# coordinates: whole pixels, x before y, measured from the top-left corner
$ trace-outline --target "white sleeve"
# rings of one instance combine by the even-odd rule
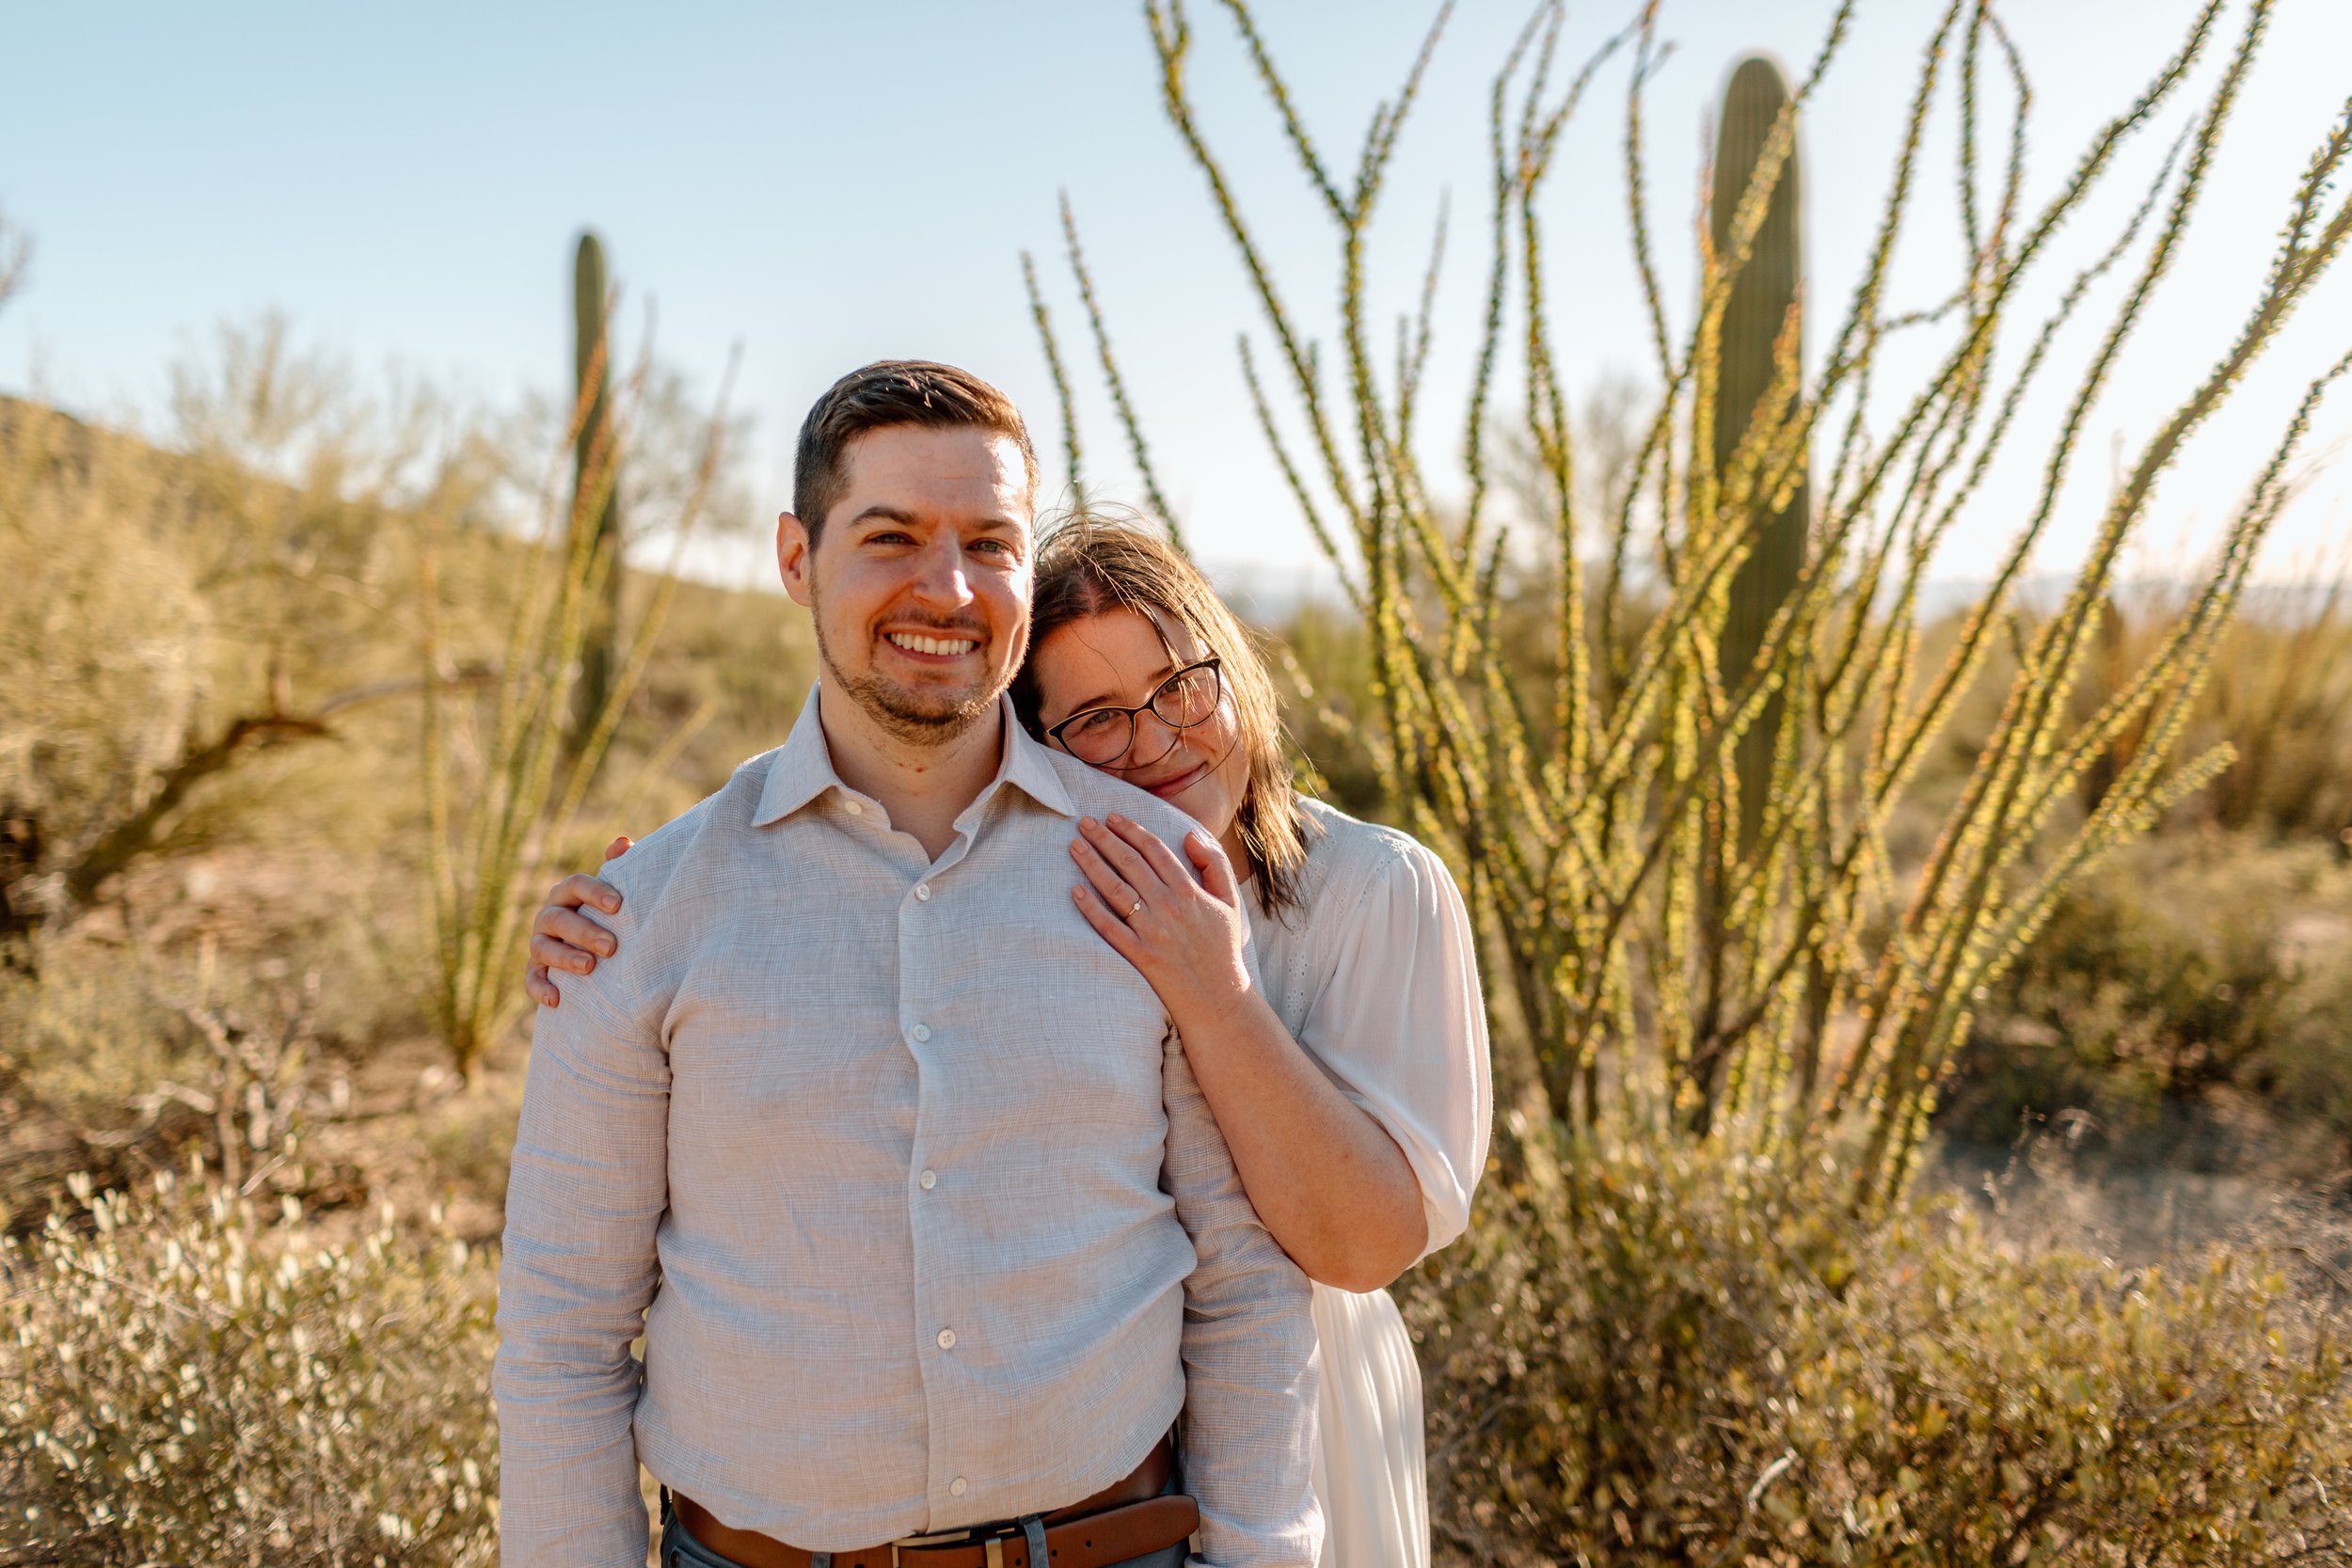
[[[1162,1182],[1195,1249],[1197,1264],[1185,1280],[1182,1354],[1186,1374],[1182,1473],[1200,1510],[1200,1552],[1187,1560],[1192,1568],[1306,1568],[1319,1561],[1324,1524],[1312,1481],[1319,1368],[1309,1281],[1258,1220],[1174,1031],[1163,1044],[1163,1081],[1168,1130]]]
[[[1313,911],[1316,942],[1332,960],[1299,1029],[1299,1039],[1357,1105],[1378,1121],[1396,1142],[1420,1182],[1427,1228],[1424,1254],[1452,1243],[1468,1226],[1471,1196],[1486,1162],[1493,1110],[1490,1053],[1470,922],[1459,892],[1442,862],[1423,846],[1402,842],[1356,894],[1354,907]]]

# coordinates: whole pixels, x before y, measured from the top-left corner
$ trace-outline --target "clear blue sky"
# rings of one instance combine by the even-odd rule
[[[658,300],[664,352],[712,380],[735,340],[746,349],[740,397],[759,420],[750,476],[766,502],[786,499],[791,430],[834,373],[883,355],[950,358],[998,380],[1023,401],[1049,454],[1059,436],[1021,289],[1018,252],[1038,251],[1069,353],[1085,353],[1073,293],[1058,262],[1056,192],[1071,191],[1161,469],[1202,555],[1285,565],[1313,553],[1262,450],[1240,389],[1232,337],[1254,322],[1240,271],[1159,108],[1140,8],[1115,0],[902,0],[869,5],[0,4],[0,206],[36,238],[31,285],[0,317],[0,389],[36,392],[105,418],[154,417],[173,356],[199,351],[214,324],[282,309],[302,340],[369,368],[394,362],[498,401],[568,374],[570,243],[581,224],[596,225],[634,301]],[[2144,434],[2227,341],[2269,251],[2288,185],[2352,86],[2352,8],[2338,0],[2286,0],[2187,256],[2095,422],[2052,557],[2078,543],[2107,482],[2109,442]],[[1481,275],[1485,85],[1527,11],[1518,1],[1463,0],[1404,150],[1374,261],[1382,296],[1400,308],[1417,284],[1428,222],[1450,185],[1456,220],[1432,406],[1459,405]],[[1847,293],[1889,171],[1901,106],[1935,8],[1927,0],[1871,0],[1805,128],[1816,340]],[[1829,0],[1667,0],[1662,30],[1679,45],[1651,95],[1653,200],[1671,298],[1688,318],[1690,228],[1705,105],[1737,55],[1760,45],[1800,63],[1817,48]],[[1614,151],[1624,75],[1611,73],[1569,135],[1552,205],[1554,288],[1573,384],[1643,365],[1645,337],[1626,257]],[[2010,8],[2040,93],[2031,189],[2047,195],[2097,119],[2127,100],[2177,38],[2189,0],[2035,0]],[[1260,0],[1264,26],[1338,162],[1408,58],[1433,8],[1423,0]],[[1195,0],[1200,96],[1301,307],[1327,301],[1334,260],[1216,7]],[[2153,536],[2163,543],[2228,508],[2304,378],[2352,343],[2352,278],[2339,277],[2296,325],[2287,346],[2167,482]],[[1947,562],[1961,576],[1989,561],[2021,515],[2037,446],[1988,492]],[[1937,163],[1900,297],[1925,304],[1952,266],[1949,174]],[[1082,422],[1097,477],[1125,478],[1106,404],[1089,375]],[[2281,541],[2289,550],[2331,533],[2342,470],[2318,483]],[[1629,10],[1578,7],[1571,38],[1588,46]],[[2152,169],[2179,116],[2137,147],[2132,170]],[[2352,430],[2351,396],[2323,421],[2328,440]],[[1428,460],[1450,465],[1456,433],[1435,427]]]

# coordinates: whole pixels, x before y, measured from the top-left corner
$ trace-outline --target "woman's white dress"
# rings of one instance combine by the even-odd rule
[[[1246,892],[1260,974],[1276,1014],[1347,1096],[1393,1136],[1421,1183],[1431,1252],[1457,1238],[1467,1226],[1471,1193],[1486,1165],[1492,1112],[1489,1052],[1470,927],[1459,892],[1438,857],[1409,836],[1308,800],[1309,853],[1302,878],[1303,907],[1281,916],[1267,916]],[[1316,1284],[1311,1307],[1321,1347],[1320,1444],[1314,1480],[1327,1523],[1322,1568],[1424,1568],[1430,1558],[1421,1386],[1414,1352],[1400,1314],[1386,1291],[1353,1293]]]

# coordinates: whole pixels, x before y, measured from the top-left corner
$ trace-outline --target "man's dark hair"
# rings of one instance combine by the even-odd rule
[[[796,453],[793,509],[815,545],[829,513],[845,490],[848,450],[855,438],[871,430],[903,424],[931,428],[972,427],[1012,439],[1020,449],[1033,497],[1040,472],[1026,427],[1011,400],[985,381],[959,368],[927,361],[880,361],[866,366],[838,379],[814,404],[801,427]]]

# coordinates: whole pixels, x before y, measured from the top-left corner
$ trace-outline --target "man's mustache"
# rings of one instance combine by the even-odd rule
[[[942,621],[911,621],[903,617],[889,617],[889,623],[893,630],[914,631],[918,630],[933,633],[966,635],[977,641],[986,641],[986,628],[975,621],[960,618]]]

